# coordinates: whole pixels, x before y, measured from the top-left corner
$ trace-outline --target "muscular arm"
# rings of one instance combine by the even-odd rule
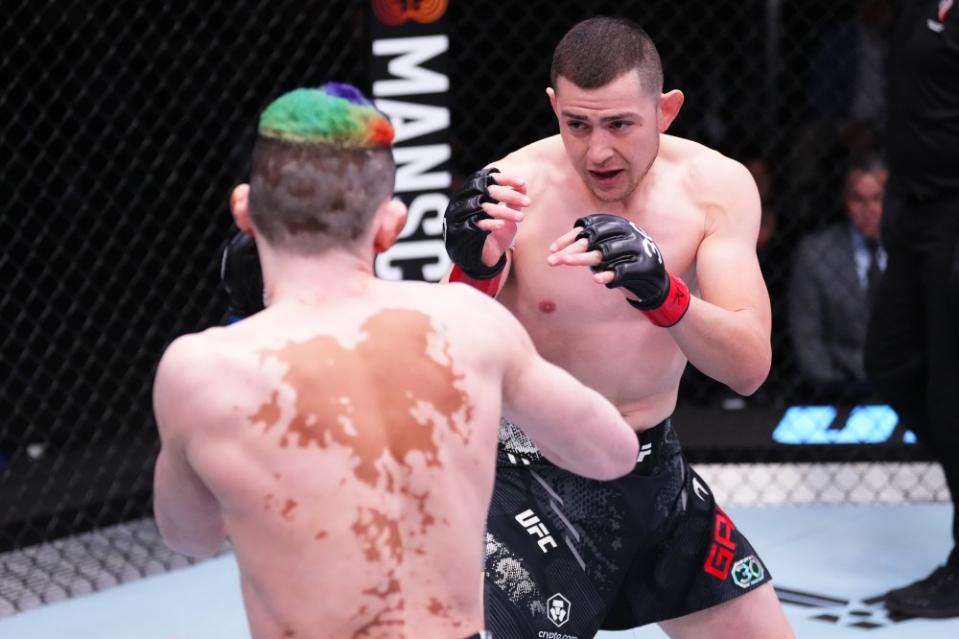
[[[196,368],[187,340],[180,338],[169,347],[161,360],[154,383],[153,396],[154,411],[161,440],[161,450],[156,463],[154,477],[154,513],[159,530],[166,544],[173,550],[193,557],[204,558],[213,555],[226,539],[226,530],[218,501],[190,464],[186,451],[191,433],[198,425],[197,401],[192,399],[204,386],[196,378]]]
[[[527,333],[513,316],[499,305],[490,304],[481,311],[490,314],[497,325],[498,344],[505,359],[505,372],[503,382],[503,414],[522,428],[546,457],[555,464],[579,475],[601,480],[609,480],[624,475],[635,466],[638,453],[638,442],[636,434],[613,405],[597,392],[581,383],[564,370],[548,362],[539,355]]]
[[[692,297],[685,319],[668,329],[692,365],[741,394],[748,395],[756,391],[768,375],[771,362],[771,315],[769,298],[756,255],[756,246],[760,217],[760,204],[755,184],[745,168],[725,158],[717,158],[699,169],[705,174],[698,180],[722,187],[704,186],[703,190],[707,195],[716,194],[703,203],[707,210],[707,232],[697,252],[696,271],[701,297]]]

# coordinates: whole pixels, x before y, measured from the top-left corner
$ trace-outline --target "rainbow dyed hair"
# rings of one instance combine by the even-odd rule
[[[318,88],[303,88],[286,93],[268,105],[261,115],[258,130],[259,136],[297,143],[310,143],[325,144],[345,149],[361,149],[389,147],[394,137],[394,131],[388,119],[353,85],[330,82]]]

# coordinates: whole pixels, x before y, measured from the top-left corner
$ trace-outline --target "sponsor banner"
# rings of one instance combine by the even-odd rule
[[[448,103],[449,80],[448,67],[449,45],[445,18],[449,0],[421,0],[417,1],[371,0],[369,14],[371,26],[371,95],[377,107],[389,117],[395,129],[394,156],[397,166],[395,196],[408,206],[409,217],[396,246],[376,258],[375,269],[378,276],[385,279],[410,279],[436,281],[448,270],[450,263],[442,239],[442,219],[448,200],[448,191],[451,184],[450,161],[450,113]]]

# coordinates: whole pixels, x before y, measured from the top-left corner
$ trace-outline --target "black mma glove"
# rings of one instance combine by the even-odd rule
[[[613,271],[614,279],[605,286],[612,288],[622,287],[634,294],[638,299],[627,298],[627,302],[644,313],[656,325],[666,327],[676,324],[684,315],[689,305],[689,291],[684,282],[667,271],[657,245],[644,231],[625,218],[608,214],[593,214],[578,219],[573,226],[583,228],[576,239],[586,238],[588,242],[588,250],[599,250],[602,256],[601,264],[591,267],[594,272]]]
[[[228,297],[228,323],[232,323],[256,313],[264,309],[262,272],[254,238],[242,232],[237,232],[230,240],[223,251],[220,272],[222,285]]]
[[[444,239],[446,249],[453,263],[459,266],[465,274],[474,279],[491,279],[503,271],[507,261],[505,253],[495,266],[489,267],[484,264],[481,259],[484,244],[489,233],[475,226],[477,221],[491,218],[481,207],[482,203],[496,201],[489,195],[488,186],[495,183],[491,174],[499,171],[495,167],[478,171],[468,176],[465,183],[453,196],[450,200],[444,216]]]

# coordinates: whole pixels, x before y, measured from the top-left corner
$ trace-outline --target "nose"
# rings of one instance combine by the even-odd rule
[[[608,137],[604,131],[600,130],[595,130],[590,137],[587,152],[587,160],[591,166],[600,166],[613,157],[613,151]]]

